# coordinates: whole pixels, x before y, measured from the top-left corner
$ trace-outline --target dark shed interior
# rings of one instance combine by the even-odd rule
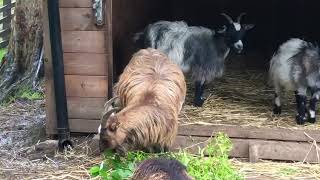
[[[190,25],[204,26],[210,28],[217,28],[228,22],[219,14],[224,12],[235,18],[242,12],[246,12],[248,14],[242,18],[242,23],[252,23],[256,26],[247,33],[244,39],[244,50],[241,55],[237,55],[231,54],[228,59],[228,66],[232,65],[236,68],[252,68],[264,71],[268,70],[268,63],[272,55],[279,45],[286,40],[292,37],[297,37],[314,42],[318,41],[320,34],[320,27],[316,23],[319,16],[318,8],[320,1],[314,0],[270,0],[266,1],[248,0],[201,0],[197,1],[185,0],[118,0],[113,2],[113,34],[114,66],[115,78],[119,75],[130,59],[132,54],[137,50],[132,41],[133,34],[141,30],[150,23],[162,20],[184,20]]]

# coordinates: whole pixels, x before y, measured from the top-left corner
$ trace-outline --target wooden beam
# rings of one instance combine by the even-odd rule
[[[320,132],[315,130],[299,130],[295,129],[275,128],[251,127],[247,127],[228,125],[208,125],[193,124],[189,125],[181,125],[180,124],[178,134],[187,136],[188,135],[197,136],[210,137],[214,133],[221,132],[225,132],[229,137],[236,138],[260,139],[272,140],[295,141],[312,141],[304,134],[306,133],[313,138],[318,142],[320,142]]]
[[[246,158],[250,157],[249,147],[254,145],[257,150],[256,152],[258,157],[254,157],[257,159],[278,160],[291,161],[303,161],[305,158],[305,162],[318,162],[317,153],[315,147],[311,143],[303,142],[291,142],[281,141],[263,140],[241,139],[231,138],[233,146],[232,150],[230,153],[230,157]],[[202,148],[208,143],[208,137],[183,136],[177,136],[175,143],[172,149],[175,151],[181,148],[190,147],[187,152],[198,154],[198,145]],[[310,147],[311,151],[309,153]],[[307,157],[308,151],[309,155]],[[317,151],[320,153],[320,150]]]
[[[6,38],[0,42],[0,48],[6,48],[7,47],[9,43],[9,39]]]
[[[62,30],[75,31],[102,31],[106,30],[104,26],[96,26],[94,22],[94,16],[92,8],[60,8],[61,28]]]
[[[59,6],[62,7],[78,8],[82,8],[84,7],[88,8],[92,8],[92,0],[60,0],[59,2]]]
[[[0,20],[0,24],[5,23],[3,22],[7,23],[11,21],[11,16],[4,16],[6,17],[2,17]]]
[[[46,132],[48,135],[52,135],[56,133],[57,118],[56,115],[55,97],[54,86],[53,77],[52,58],[51,51],[50,32],[49,27],[48,12],[48,8],[47,6],[48,0],[44,0],[43,3],[43,20],[44,42],[44,52],[45,80],[45,87],[46,91],[45,92],[46,114]]]
[[[65,52],[96,53],[106,53],[106,49],[105,42],[102,40],[105,39],[105,35],[104,31],[62,31],[62,39],[63,51]]]
[[[66,75],[83,75],[100,76],[104,76],[108,75],[108,62],[106,61],[107,57],[107,54],[87,53],[64,53],[64,71]]]
[[[71,132],[88,133],[96,133],[98,128],[100,124],[100,120],[81,119],[69,119],[69,123],[70,129]]]
[[[112,18],[113,14],[112,9],[112,0],[106,0],[105,3],[105,20],[106,24],[105,41],[106,46],[108,54],[107,59],[106,59],[108,63],[107,65],[108,71],[108,92],[107,96],[108,98],[112,98],[113,94],[113,80],[114,82],[113,75],[114,75],[113,64],[114,59],[113,58],[113,31],[112,33],[113,25]]]
[[[65,75],[66,83],[66,93],[67,97],[86,97],[90,98],[99,97],[106,97],[107,93],[107,76],[90,76],[70,75]]]
[[[94,119],[99,120],[102,112],[103,112],[104,109],[103,108],[104,105],[107,100],[107,98],[83,98],[73,97],[69,97],[67,98],[68,110],[68,114],[70,119]]]
[[[0,7],[0,13],[4,12],[5,11],[9,11],[9,9],[11,13],[11,9],[14,7],[15,7],[16,2],[12,2],[11,0],[5,0],[3,1],[3,5],[4,6]]]

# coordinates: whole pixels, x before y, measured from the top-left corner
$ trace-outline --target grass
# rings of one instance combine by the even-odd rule
[[[89,171],[92,177],[97,177],[98,175],[101,179],[110,180],[114,180],[129,179],[132,175],[135,169],[137,163],[146,159],[157,157],[162,157],[173,158],[178,160],[187,167],[188,174],[193,177],[197,180],[238,180],[243,179],[242,175],[237,172],[228,159],[228,155],[232,147],[230,139],[223,133],[219,133],[215,138],[211,138],[207,146],[203,148],[199,148],[199,155],[190,154],[185,150],[181,150],[175,153],[171,152],[172,153],[153,154],[145,153],[140,151],[136,152],[129,152],[126,157],[121,157],[108,151],[104,152],[105,159],[100,165],[96,165],[92,167]],[[209,156],[205,156],[206,153]]]
[[[34,91],[31,87],[24,87],[13,93],[1,104],[4,105],[12,103],[18,99],[24,99],[33,101],[34,100],[39,100],[44,98],[44,94],[41,92]]]
[[[2,61],[2,59],[7,52],[7,49],[5,48],[1,49],[0,50],[0,64]]]

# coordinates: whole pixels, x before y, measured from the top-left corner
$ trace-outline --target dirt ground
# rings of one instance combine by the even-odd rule
[[[87,171],[92,166],[100,163],[102,159],[100,156],[93,155],[89,145],[93,136],[81,137],[72,136],[72,140],[74,144],[74,149],[70,151],[57,152],[54,145],[43,149],[32,146],[41,144],[41,142],[46,140],[45,129],[45,105],[43,100],[35,101],[17,100],[16,102],[5,106],[0,106],[0,179],[91,179]],[[266,161],[254,164],[235,159],[231,159],[231,161],[239,171],[245,175],[246,179],[320,179],[320,165],[313,165],[294,163],[278,163]]]

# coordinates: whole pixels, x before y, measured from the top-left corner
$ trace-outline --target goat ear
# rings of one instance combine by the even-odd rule
[[[113,132],[117,130],[119,126],[120,123],[119,122],[116,117],[112,117],[109,119],[110,123],[108,127],[109,130]]]
[[[251,29],[255,27],[255,25],[253,24],[242,24],[242,28],[243,26],[244,30],[246,30],[246,31]]]
[[[226,25],[222,25],[224,26],[220,29],[218,29],[217,33],[218,33],[222,34],[226,32],[227,28]]]

